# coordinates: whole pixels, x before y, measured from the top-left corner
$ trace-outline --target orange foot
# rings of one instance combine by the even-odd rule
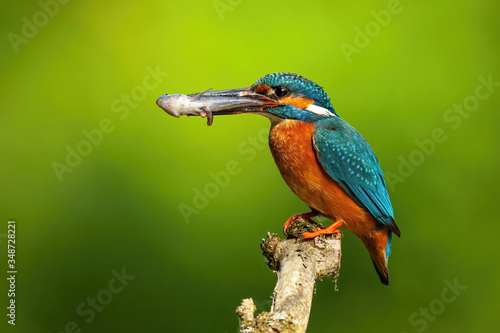
[[[312,211],[309,212],[300,214],[296,214],[290,217],[286,222],[283,227],[283,233],[287,234],[286,233],[286,231],[289,226],[293,221],[299,217],[306,218],[304,219],[309,219],[312,217],[318,216],[319,214],[319,213]]]
[[[342,226],[344,222],[340,220],[338,220],[329,226],[323,229],[312,232],[306,232],[302,234],[300,238],[303,239],[310,239],[318,236],[322,234],[331,234],[340,233],[343,235],[343,231],[336,229],[341,226]]]

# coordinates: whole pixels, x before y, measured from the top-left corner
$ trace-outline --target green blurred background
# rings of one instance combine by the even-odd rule
[[[331,1],[151,1],[141,4],[135,1],[71,1],[65,4],[46,0],[5,3],[0,15],[1,44],[0,187],[1,293],[0,331],[33,332],[238,332],[236,309],[242,298],[253,297],[260,311],[269,309],[275,278],[266,266],[258,246],[268,230],[279,233],[288,216],[308,209],[287,187],[278,172],[263,136],[270,126],[266,118],[248,115],[216,118],[211,128],[201,118],[171,118],[154,104],[162,93],[195,93],[211,87],[218,89],[247,87],[266,73],[285,71],[298,73],[324,86],[339,114],[362,133],[372,145],[391,184],[390,193],[402,238],[394,240],[390,265],[391,286],[382,287],[364,247],[352,234],[345,233],[338,293],[329,279],[317,284],[309,328],[309,332],[453,332],[493,331],[499,312],[498,221],[492,211],[498,203],[498,171],[500,86],[498,1],[360,1],[350,4],[335,4]],[[17,327],[7,324],[6,239],[8,219],[17,220]],[[237,165],[232,174],[217,185],[212,176]],[[124,271],[129,277],[123,288],[113,278]],[[468,288],[449,292],[446,281]],[[203,200],[196,191],[208,191],[210,197]],[[95,312],[88,302],[93,298],[98,299]],[[71,150],[83,152],[79,157],[67,156]],[[187,218],[179,209],[192,206]],[[486,88],[480,78],[495,82]],[[465,104],[461,114],[451,110]],[[433,131],[442,133],[434,140]]]

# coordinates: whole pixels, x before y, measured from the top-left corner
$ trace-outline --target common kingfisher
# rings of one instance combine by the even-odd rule
[[[311,211],[291,216],[284,225],[285,230],[291,222],[300,216],[306,218],[322,216],[335,222],[324,229],[302,234],[303,239],[313,238],[321,234],[330,234],[342,232],[337,228],[343,226],[357,236],[367,248],[382,283],[388,286],[388,259],[390,254],[392,232],[400,237],[400,231],[395,223],[393,209],[387,190],[385,180],[379,163],[370,145],[362,135],[339,116],[333,107],[329,97],[319,85],[299,75],[290,73],[276,73],[266,75],[259,79],[249,88],[218,91],[207,91],[196,94],[188,95],[200,109],[198,115],[208,116],[210,125],[212,116],[245,113],[253,113],[263,115],[270,119],[269,146],[280,173],[287,184],[296,195],[310,207]],[[170,95],[164,95],[157,100],[157,104],[172,115],[179,116],[179,111],[172,111]],[[184,114],[197,114],[187,110]]]

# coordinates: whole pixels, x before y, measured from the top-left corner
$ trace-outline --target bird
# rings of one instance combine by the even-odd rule
[[[252,113],[262,115],[270,119],[269,148],[283,179],[293,192],[311,209],[307,212],[293,215],[284,224],[284,230],[298,217],[309,218],[320,216],[330,219],[333,223],[324,229],[303,233],[301,238],[310,239],[323,234],[333,234],[341,232],[338,228],[343,227],[357,236],[365,246],[383,285],[389,285],[388,261],[391,251],[392,233],[400,237],[401,233],[395,222],[393,209],[381,167],[373,150],[365,138],[353,127],[340,117],[334,108],[329,97],[321,86],[303,76],[292,73],[271,73],[260,78],[249,88],[210,91],[189,95],[198,104],[203,105],[201,112],[210,111],[212,116],[246,113]],[[168,97],[175,95],[164,95],[157,100],[157,104],[170,114],[167,106],[172,104]]]

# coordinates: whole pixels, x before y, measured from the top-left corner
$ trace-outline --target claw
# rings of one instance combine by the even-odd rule
[[[343,237],[343,233],[342,231],[337,229],[338,227],[342,226],[344,222],[340,220],[338,220],[329,226],[323,229],[311,232],[307,232],[302,234],[299,238],[301,240],[310,239],[318,236],[324,234],[330,234],[341,233]]]
[[[299,214],[292,215],[286,222],[283,226],[283,232],[286,236],[286,231],[290,224],[299,217],[306,218],[304,219],[309,219],[312,217],[318,216],[320,214],[311,210],[310,212]]]
[[[300,216],[299,214],[294,214],[296,215],[293,215],[287,220],[283,226],[283,233],[286,234],[286,231],[289,226],[296,218]]]

